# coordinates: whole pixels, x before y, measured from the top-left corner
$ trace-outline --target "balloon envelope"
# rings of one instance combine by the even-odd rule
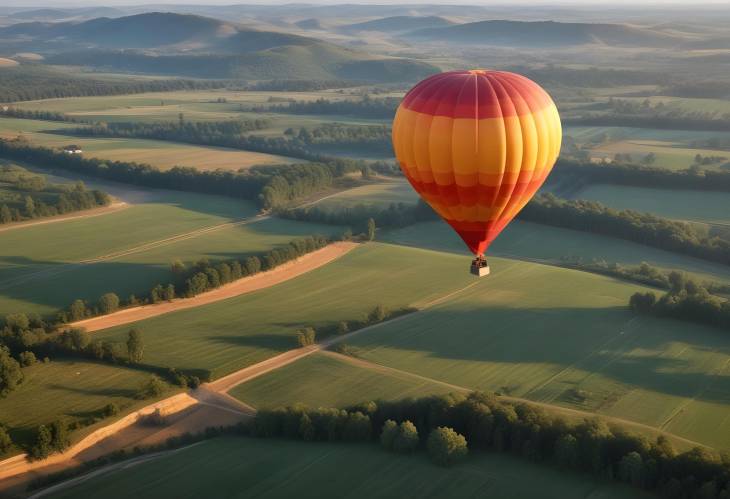
[[[404,174],[416,191],[462,238],[473,253],[481,255],[502,230],[526,204],[544,182],[559,154],[562,132],[557,108],[550,97],[539,85],[520,75],[502,71],[473,70],[444,72],[425,79],[408,92],[398,108],[393,125],[392,137],[395,155]]]

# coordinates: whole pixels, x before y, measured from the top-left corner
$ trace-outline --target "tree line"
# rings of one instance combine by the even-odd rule
[[[613,162],[609,164],[594,163],[560,158],[557,162],[550,178],[568,175],[593,183],[604,183],[645,187],[655,187],[671,189],[681,189],[715,191],[730,191],[730,171],[716,171],[695,167],[684,170],[673,170],[659,167],[623,162]]]
[[[23,65],[13,68],[3,68],[3,84],[0,88],[0,102],[12,102],[71,97],[118,95],[152,92],[162,92],[188,90],[201,90],[223,88],[229,83],[221,80],[217,81],[192,80],[186,79],[146,80],[142,79],[136,80],[117,81],[68,76],[58,71],[52,70],[36,65]]]
[[[550,193],[543,193],[535,196],[517,216],[520,220],[595,233],[621,238],[642,244],[725,264],[730,264],[730,241],[720,238],[701,235],[688,223],[670,220],[646,213],[642,213],[631,210],[616,210],[594,201],[561,199]]]
[[[730,330],[730,301],[714,295],[704,286],[678,272],[673,272],[668,275],[669,285],[669,290],[658,298],[654,292],[637,292],[630,297],[629,306],[635,313],[644,314],[650,314],[662,317],[668,317],[712,326]]]
[[[78,180],[73,186],[58,184],[47,184],[45,176],[32,173],[22,168],[11,165],[2,165],[0,169],[0,186],[4,191],[3,201],[0,205],[0,224],[5,224],[52,216],[108,205],[111,201],[110,195],[99,190],[87,190],[85,184]]]
[[[376,119],[392,119],[401,100],[397,97],[373,98],[366,95],[360,100],[330,100],[322,98],[312,101],[295,101],[288,104],[256,108],[260,112],[273,112],[295,114],[338,115],[345,115]]]
[[[49,148],[33,146],[22,140],[10,140],[0,139],[0,157],[27,162],[41,166],[58,168],[91,176],[142,186],[223,195],[255,201],[265,210],[290,201],[299,196],[311,194],[330,186],[334,178],[341,177],[347,173],[361,170],[364,162],[342,158],[328,158],[316,156],[326,162],[249,168],[244,171],[235,172],[222,170],[202,171],[188,167],[176,167],[163,171],[151,165],[121,161],[108,161],[100,159],[67,154]]]
[[[0,107],[0,115],[18,119],[28,119],[60,122],[79,123],[83,123],[87,121],[64,113],[44,110],[28,110],[10,106],[8,107]]]
[[[666,437],[660,436],[652,441],[643,436],[630,434],[597,418],[576,423],[561,416],[554,416],[529,403],[512,403],[501,400],[494,394],[473,392],[467,395],[454,394],[396,401],[367,402],[343,409],[311,409],[301,405],[259,411],[247,430],[254,436],[261,438],[283,437],[309,441],[378,441],[387,450],[406,452],[425,450],[437,464],[450,464],[465,456],[467,452],[494,451],[508,453],[534,461],[583,472],[660,493],[667,498],[727,498],[730,494],[730,461],[700,447],[678,454]]]

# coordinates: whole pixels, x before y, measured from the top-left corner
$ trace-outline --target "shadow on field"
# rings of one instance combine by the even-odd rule
[[[260,348],[267,348],[272,350],[281,351],[297,347],[296,337],[293,332],[286,334],[263,333],[255,334],[230,335],[208,336],[207,339],[218,343],[227,344],[233,346],[240,346]]]
[[[499,391],[504,386],[513,386],[512,393],[518,396],[553,392],[556,384],[559,392],[572,388],[600,392],[602,399],[592,401],[602,405],[615,395],[623,395],[636,387],[669,395],[730,405],[730,375],[723,370],[730,358],[730,343],[723,331],[683,322],[646,317],[636,318],[624,307],[592,309],[576,308],[548,308],[544,309],[480,307],[452,307],[448,310],[432,310],[412,315],[391,326],[386,324],[353,340],[352,345],[360,349],[364,358],[386,365],[473,388]],[[608,384],[599,378],[608,378]]]

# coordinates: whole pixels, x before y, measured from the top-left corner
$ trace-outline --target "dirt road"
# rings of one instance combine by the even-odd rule
[[[246,277],[191,298],[182,298],[160,303],[124,309],[114,313],[83,320],[70,324],[70,326],[84,328],[88,333],[141,320],[177,311],[197,307],[276,285],[321,267],[342,256],[357,247],[358,243],[346,242],[336,242],[314,252],[304,255],[296,260],[281,265],[269,271]]]

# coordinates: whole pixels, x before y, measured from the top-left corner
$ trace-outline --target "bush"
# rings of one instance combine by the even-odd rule
[[[146,381],[142,385],[140,389],[137,394],[137,399],[146,399],[160,396],[165,390],[166,386],[164,382],[160,378],[156,376],[152,376]]]
[[[35,354],[31,351],[24,351],[19,354],[19,358],[20,364],[24,367],[31,366],[37,362]]]
[[[466,438],[449,427],[438,427],[430,433],[428,440],[428,451],[431,458],[436,464],[443,466],[449,466],[462,459],[467,455],[468,451]]]
[[[12,440],[8,432],[6,427],[4,425],[0,425],[0,454],[4,454],[8,452],[11,448],[13,444]]]
[[[400,453],[410,453],[416,449],[420,441],[416,426],[410,421],[404,421],[399,426],[397,435],[393,444],[393,450]]]
[[[316,336],[315,330],[311,327],[306,327],[308,328],[303,328],[297,331],[297,341],[299,346],[302,347],[310,346],[315,344]]]

